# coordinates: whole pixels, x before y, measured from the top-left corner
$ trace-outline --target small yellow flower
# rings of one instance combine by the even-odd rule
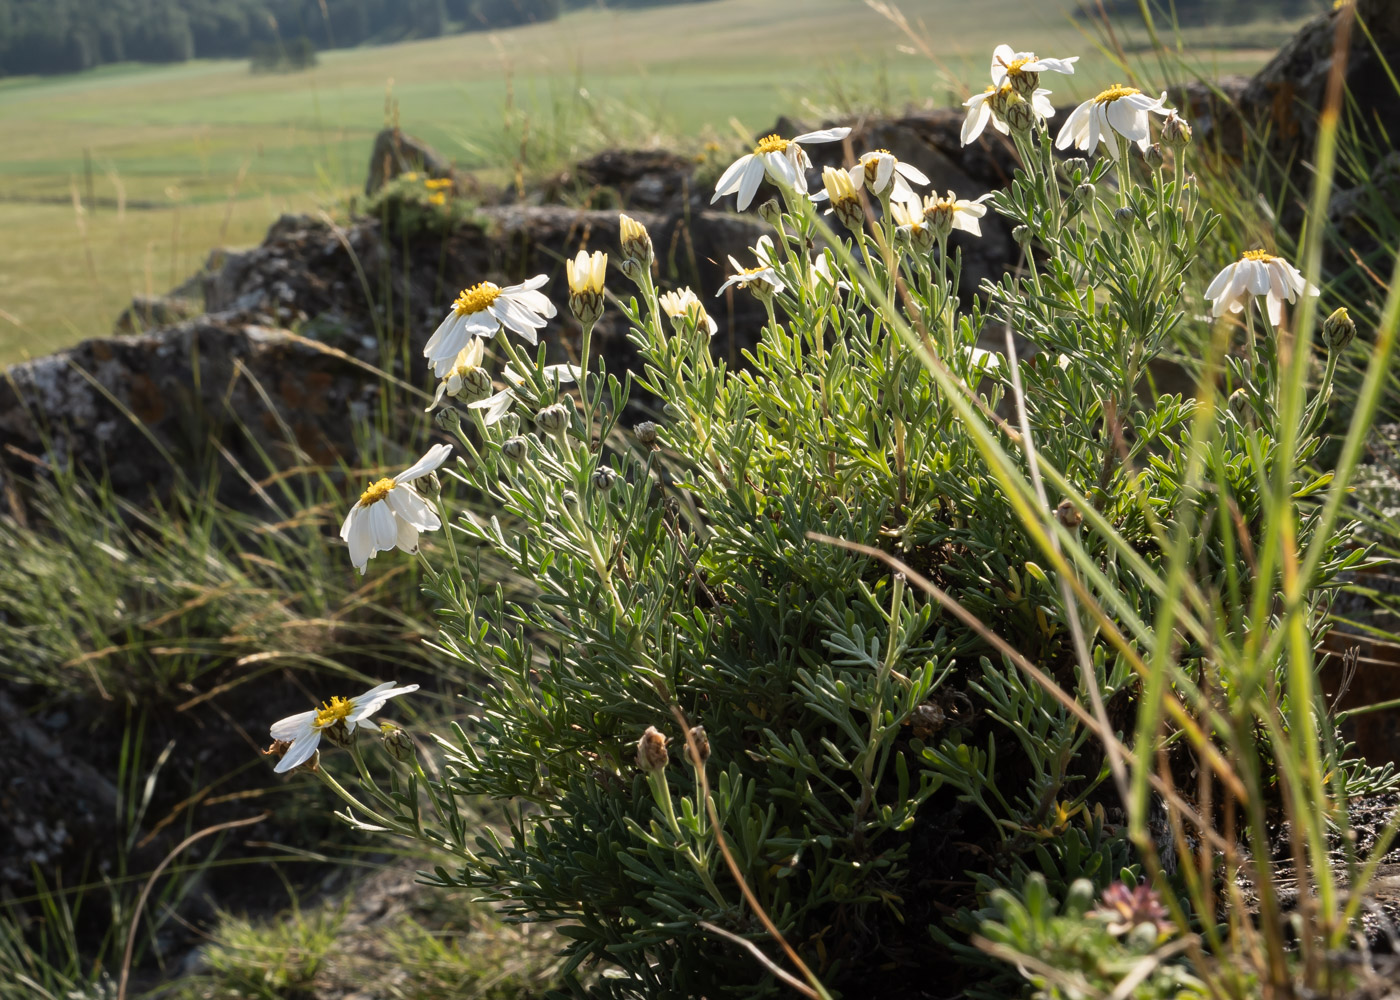
[[[428,190],[439,191],[451,188],[453,186],[453,182],[451,178],[443,178],[433,179],[432,178],[424,180],[424,185]]]
[[[436,191],[427,198],[429,204],[436,206],[442,206],[446,204],[446,195],[440,191]]]

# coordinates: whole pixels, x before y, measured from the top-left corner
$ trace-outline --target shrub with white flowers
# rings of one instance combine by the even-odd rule
[[[427,879],[501,902],[515,918],[554,923],[567,942],[565,976],[575,994],[602,997],[772,996],[802,981],[813,995],[904,995],[937,967],[947,989],[988,977],[965,943],[981,919],[1005,921],[1031,872],[1040,895],[1085,897],[1143,871],[1145,842],[1130,843],[1123,793],[1097,724],[1122,734],[1142,703],[1143,661],[1159,654],[1153,622],[1175,635],[1180,674],[1151,696],[1166,714],[1213,675],[1212,653],[1187,626],[1158,617],[1172,599],[1158,575],[1174,545],[1235,636],[1269,629],[1271,607],[1251,591],[1255,556],[1211,527],[1255,531],[1286,435],[1300,468],[1316,448],[1325,384],[1292,427],[1280,426],[1278,353],[1306,284],[1281,258],[1250,250],[1207,285],[1215,217],[1202,207],[1179,140],[1143,160],[1165,101],[1117,86],[1078,107],[1054,136],[1040,73],[1073,73],[1074,62],[998,48],[987,93],[969,102],[967,142],[991,125],[1013,138],[1023,164],[1006,190],[923,195],[930,179],[881,150],[826,175],[822,195],[809,196],[805,144],[845,138],[846,128],[764,139],[721,175],[714,193],[746,209],[765,176],[782,194],[771,230],[729,279],[768,308],[758,345],[737,369],[714,359],[706,301],[691,289],[660,290],[646,229],[623,216],[621,261],[583,254],[569,264],[570,303],[584,331],[581,369],[521,355],[554,313],[536,279],[505,288],[484,281],[462,292],[425,352],[442,385],[435,402],[455,443],[441,498],[424,499],[409,481],[443,460],[436,449],[402,476],[371,485],[345,524],[355,566],[446,522],[445,543],[420,556],[447,650],[483,677],[471,722],[436,740],[436,768],[396,752],[340,789],[353,821],[428,842],[458,859]],[[1024,259],[963,309],[949,233],[975,234],[989,210],[1014,225]],[[603,370],[586,345],[606,301],[626,315],[645,367],[626,375]],[[1334,531],[1303,595],[1316,617],[1338,572],[1358,558]],[[299,763],[336,710],[321,709],[274,726]],[[1195,395],[1158,392],[1159,362],[1170,351],[1194,365]],[[469,795],[502,802],[508,828],[472,827],[457,807]],[[488,549],[518,583],[479,578],[473,548]],[[654,407],[654,418],[629,430],[621,424],[629,400]],[[495,393],[480,350],[488,339],[501,366]],[[1167,769],[1189,760],[1180,740],[1161,757]],[[475,513],[451,508],[450,496],[472,496]],[[1096,160],[1057,158],[1070,145]],[[1299,470],[1293,492],[1315,488]]]

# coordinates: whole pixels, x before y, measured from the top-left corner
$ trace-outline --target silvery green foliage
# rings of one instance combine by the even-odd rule
[[[855,996],[878,968],[891,990],[950,938],[945,918],[1037,873],[1058,896],[1080,878],[1102,887],[1133,862],[1118,827],[1103,818],[1116,805],[1101,747],[1064,706],[923,592],[879,562],[812,537],[847,539],[888,552],[939,586],[1086,705],[1092,683],[1124,729],[1137,682],[1120,654],[1091,634],[1093,677],[1076,667],[1058,589],[1010,499],[927,366],[940,363],[975,397],[1003,447],[1024,459],[1011,386],[1018,373],[1034,446],[1112,530],[1133,541],[1139,564],[1083,523],[1075,535],[1097,559],[1093,589],[1152,622],[1157,594],[1136,567],[1162,568],[1161,528],[1188,514],[1201,526],[1190,560],[1236,629],[1249,629],[1247,555],[1222,540],[1220,496],[1186,482],[1184,441],[1201,412],[1191,395],[1156,391],[1157,363],[1171,351],[1199,359],[1219,329],[1201,318],[1213,216],[1169,170],[1133,177],[1102,159],[1057,171],[1045,136],[1016,136],[1026,168],[990,204],[1024,235],[1024,264],[965,307],[954,297],[959,265],[942,234],[880,220],[858,237],[826,228],[807,196],[788,190],[770,255],[784,290],[764,299],[771,320],[738,370],[714,359],[703,309],[664,316],[648,266],[626,265],[638,294],[623,303],[646,368],[634,378],[587,371],[576,406],[560,383],[499,340],[523,376],[511,415],[490,426],[471,410],[456,424],[463,457],[452,474],[495,515],[460,515],[452,531],[459,560],[434,579],[445,648],[481,673],[480,712],[440,745],[444,771],[430,791],[464,864],[433,879],[499,900],[519,919],[552,921],[569,942],[567,970],[577,992],[595,996],[770,996],[786,990],[749,955],[701,922],[748,938],[783,963],[729,871],[683,739],[684,726],[703,725],[712,750],[704,769],[725,844],[762,907],[830,988]],[[1220,392],[1207,464],[1242,525],[1257,519],[1274,449],[1275,336],[1253,317],[1257,349],[1239,350],[1213,378]],[[467,828],[456,815],[453,797],[484,794],[505,803],[509,832]],[[656,424],[639,437],[618,423],[637,383],[655,400]],[[670,765],[646,772],[637,766],[637,740],[652,726],[670,739]],[[481,581],[470,572],[476,545],[514,568],[509,580]],[[1312,599],[1321,607],[1330,580],[1355,554],[1326,561]],[[1312,453],[1321,404],[1309,410],[1303,457]],[[1014,367],[1002,331],[1009,329],[1027,355]],[[1203,651],[1185,649],[1183,663],[1199,671]]]

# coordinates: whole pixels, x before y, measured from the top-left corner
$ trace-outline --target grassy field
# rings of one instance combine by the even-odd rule
[[[1082,73],[1056,87],[1066,99],[1124,76],[1058,4],[992,0],[973,5],[940,0],[906,0],[900,5],[925,51],[860,0],[718,0],[710,3],[618,13],[589,9],[546,25],[322,54],[320,67],[300,74],[253,76],[243,61],[203,61],[168,67],[121,65],[63,78],[0,79],[0,222],[7,237],[0,249],[0,364],[109,331],[113,318],[135,293],[163,291],[196,269],[213,246],[253,244],[281,211],[342,211],[362,182],[372,135],[392,117],[470,169],[497,174],[518,161],[529,171],[547,171],[602,145],[733,139],[788,113],[812,119],[858,107],[956,102],[985,77],[988,52],[998,40],[1056,55],[1083,54]],[[1248,71],[1262,62],[1291,25],[1233,27],[1228,38],[1186,37],[1202,74]],[[1002,37],[1007,23],[1020,26],[1016,37]]]

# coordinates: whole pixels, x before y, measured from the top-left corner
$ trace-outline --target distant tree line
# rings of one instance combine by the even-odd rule
[[[1331,6],[1330,0],[1325,5],[1319,0],[1147,0],[1159,26],[1170,25],[1173,9],[1179,25],[1194,26],[1209,24],[1239,24],[1267,18],[1278,19],[1295,17],[1317,12]],[[1128,18],[1140,23],[1141,11],[1139,0],[1103,0],[1102,7],[1111,16]],[[1099,0],[1080,0],[1080,16],[1085,17],[1098,16],[1100,8]]]
[[[0,76],[73,72],[117,61],[178,62],[197,57],[280,59],[294,46],[303,60],[305,47],[328,49],[506,27],[556,18],[565,9],[594,6],[617,8],[691,2],[698,0],[0,0]]]

